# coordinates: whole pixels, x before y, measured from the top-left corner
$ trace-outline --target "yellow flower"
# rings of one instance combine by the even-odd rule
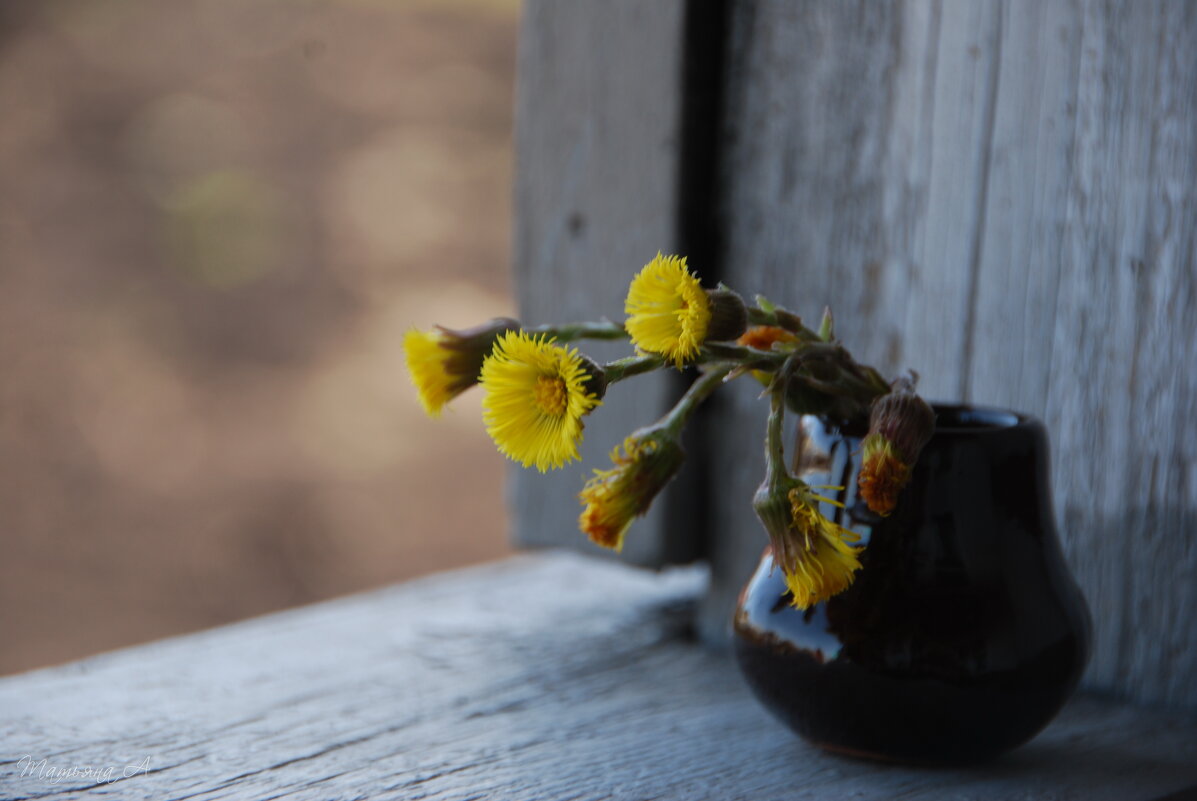
[[[815,506],[815,500],[835,501],[813,494],[805,483],[791,478],[776,492],[763,485],[758,492],[754,505],[770,536],[775,564],[782,569],[785,582],[792,595],[792,606],[804,609],[835,596],[850,586],[861,564],[857,556],[864,548],[848,545],[860,537],[826,518]]]
[[[787,538],[780,553],[775,547],[774,554],[783,571],[786,584],[793,595],[792,605],[802,610],[832,597],[846,589],[853,582],[855,571],[862,567],[857,555],[864,549],[846,544],[859,541],[859,536],[829,520],[817,510],[813,502],[815,496],[800,486],[789,492],[793,527],[800,536],[797,541]]]
[[[441,338],[439,332],[410,330],[405,335],[403,344],[409,373],[413,383],[416,387],[421,404],[430,417],[438,417],[444,405],[469,385],[462,386],[461,377],[452,375],[446,368],[446,353],[440,346]]]
[[[579,496],[585,507],[579,518],[580,529],[596,544],[618,551],[622,549],[624,535],[636,516],[645,515],[657,495],[679,470],[684,460],[684,453],[676,438],[659,429],[640,430],[626,438],[621,448],[617,446],[610,455],[615,467],[606,471],[595,470]]]
[[[711,317],[710,302],[697,277],[689,273],[685,259],[677,256],[664,256],[659,253],[632,280],[625,303],[626,328],[634,345],[644,351],[661,354],[679,367],[696,357],[706,336]]]
[[[517,322],[506,318],[497,318],[472,329],[457,331],[441,327],[428,331],[410,330],[405,335],[403,343],[407,367],[422,406],[430,417],[438,417],[444,405],[477,382],[483,361],[490,352],[497,336],[502,332],[519,328]]]
[[[533,465],[543,472],[579,458],[578,445],[582,438],[582,417],[601,404],[602,376],[599,369],[573,349],[554,344],[554,339],[515,331],[504,334],[496,341],[493,353],[482,364],[480,382],[484,390],[483,415],[487,430],[501,453],[527,467]]]

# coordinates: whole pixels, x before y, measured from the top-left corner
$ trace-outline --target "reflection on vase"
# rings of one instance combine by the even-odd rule
[[[851,589],[804,612],[791,607],[780,569],[774,569],[769,550],[741,595],[734,622],[738,662],[759,700],[806,738],[825,748],[877,758],[923,763],[966,762],[995,755],[1029,740],[1053,717],[1076,686],[1089,654],[1090,622],[1084,600],[1066,568],[1056,534],[1049,489],[1046,432],[1037,420],[1008,412],[962,406],[937,406],[937,431],[923,453],[893,515],[884,519],[872,514],[856,496],[855,480],[861,431],[843,431],[812,417],[803,417],[796,460],[799,476],[813,484],[844,485],[838,494],[846,509],[823,508],[824,513],[863,536],[862,567]]]

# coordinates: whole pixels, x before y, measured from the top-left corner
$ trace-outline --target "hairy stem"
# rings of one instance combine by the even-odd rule
[[[770,411],[767,423],[766,442],[766,483],[773,487],[778,487],[786,477],[784,450],[782,441],[785,405],[785,381],[779,377],[769,390],[770,404]]]
[[[678,435],[693,413],[701,404],[708,397],[720,386],[737,365],[721,363],[711,366],[694,381],[683,396],[666,416],[659,423],[673,435]]]
[[[548,325],[525,329],[526,333],[534,335],[546,335],[554,338],[560,342],[568,342],[581,339],[612,340],[626,339],[628,334],[622,325],[604,319],[598,322],[584,322],[553,326]]]
[[[646,355],[623,358],[606,364],[602,367],[608,385],[628,378],[657,370],[664,366],[664,362],[661,357],[654,355]]]

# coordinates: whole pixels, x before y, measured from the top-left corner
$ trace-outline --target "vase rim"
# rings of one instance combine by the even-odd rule
[[[1006,408],[966,403],[932,401],[931,405],[936,415],[936,433],[975,433],[1008,431],[1012,429],[1026,428],[1039,425],[1038,419],[1031,415]]]

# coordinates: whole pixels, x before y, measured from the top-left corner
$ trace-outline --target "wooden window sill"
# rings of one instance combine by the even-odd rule
[[[1180,799],[1197,784],[1197,720],[1185,713],[1133,707],[1081,695],[1034,742],[992,763],[971,769],[919,770],[854,761],[821,753],[793,736],[755,703],[728,656],[699,646],[689,635],[691,610],[706,581],[700,569],[678,569],[656,574],[566,553],[544,552],[423,579],[365,594],[115,652],[66,665],[0,679],[0,797],[12,799],[82,797],[176,799],[368,798],[639,799],[913,798]]]

